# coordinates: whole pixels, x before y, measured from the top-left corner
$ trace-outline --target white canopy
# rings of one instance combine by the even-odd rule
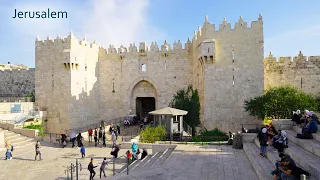
[[[189,112],[182,110],[169,107],[165,107],[167,108],[160,109],[153,111],[149,112],[149,114],[154,115],[170,115],[174,116],[185,115]]]

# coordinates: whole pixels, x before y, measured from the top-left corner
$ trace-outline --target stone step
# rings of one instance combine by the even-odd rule
[[[19,135],[15,135],[17,136],[12,136],[9,138],[5,138],[5,141],[9,141],[11,143],[19,141],[24,139],[27,138],[27,137]]]
[[[130,171],[137,170],[140,168],[138,167],[143,167],[146,162],[153,156],[149,155],[144,158],[145,159],[140,160],[140,161],[137,165],[130,169]]]
[[[152,168],[162,165],[164,163],[174,150],[174,148],[169,148],[167,149],[166,149],[156,162],[157,163],[155,163],[150,167]]]
[[[291,158],[295,161],[298,166],[312,174],[310,180],[313,180],[320,179],[319,174],[320,169],[319,165],[320,165],[320,160],[319,158],[304,150],[292,143],[293,144],[290,144],[289,148],[285,148],[285,153],[291,156]],[[278,151],[274,152],[272,147],[269,146],[267,149],[267,156],[270,161],[274,166],[275,168],[275,161],[280,160],[279,156]],[[260,148],[260,144],[258,139],[253,140],[259,149]],[[312,159],[319,163],[318,164],[314,163]],[[311,162],[310,160],[311,157]]]
[[[313,134],[313,139],[314,139],[320,142],[320,133],[318,129],[318,132]],[[293,126],[293,130],[297,133],[301,133],[302,132],[302,128],[298,126]]]
[[[156,163],[156,161],[158,161],[160,157],[163,153],[159,152],[158,152],[152,156],[144,165],[143,167],[146,169],[151,168],[154,163]]]
[[[272,163],[266,158],[265,157],[261,157],[260,154],[259,148],[253,143],[244,143],[243,146],[244,151],[252,165],[256,173],[260,180],[273,180],[273,177],[269,172],[274,169],[274,167]]]
[[[297,133],[295,131],[291,130],[287,130],[287,136],[290,142],[291,142],[294,143],[304,149],[319,157],[320,157],[320,142],[316,140],[312,139],[300,139],[296,138]],[[290,145],[290,143],[289,142],[289,147]]]

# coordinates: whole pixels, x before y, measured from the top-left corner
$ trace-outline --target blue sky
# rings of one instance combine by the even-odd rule
[[[122,44],[126,46],[132,42],[146,41],[149,45],[151,41],[156,41],[161,44],[166,40],[172,44],[174,40],[180,40],[184,43],[188,37],[192,38],[193,32],[198,26],[203,24],[205,15],[209,15],[209,21],[213,24],[220,24],[225,16],[233,27],[241,15],[246,22],[257,20],[259,13],[263,14],[265,45],[265,57],[271,50],[274,56],[296,56],[300,49],[305,56],[320,55],[319,45],[320,41],[320,1],[316,0],[303,1],[299,0],[271,0],[259,1],[245,0],[241,1],[237,0],[199,0],[195,1],[187,0],[68,0],[16,0],[12,1],[0,0],[0,32],[1,36],[0,45],[0,63],[24,64],[34,68],[34,55],[35,49],[34,44],[37,34],[42,40],[49,36],[54,39],[58,34],[64,37],[68,35],[70,28],[79,40],[86,36],[88,41],[97,40],[97,43],[108,47],[110,43],[118,47]],[[68,12],[68,19],[12,19],[15,9],[23,11],[41,11],[49,8],[57,11],[62,10]]]

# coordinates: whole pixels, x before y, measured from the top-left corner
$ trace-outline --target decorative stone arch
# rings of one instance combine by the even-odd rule
[[[154,93],[152,97],[156,98],[155,99],[155,108],[157,109],[159,103],[158,100],[160,96],[160,93],[159,88],[155,82],[151,78],[143,76],[136,79],[129,85],[128,89],[128,93],[129,103],[128,105],[130,110],[132,110],[134,113],[136,106],[136,98],[139,96],[135,97],[137,95],[133,94],[135,93],[135,89],[137,85],[138,85],[142,82],[146,82],[150,84],[153,88],[154,89]],[[151,97],[150,95],[147,97]]]

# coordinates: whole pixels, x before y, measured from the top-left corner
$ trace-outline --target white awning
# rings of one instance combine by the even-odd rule
[[[167,108],[160,109],[153,111],[149,112],[149,114],[154,115],[170,115],[174,116],[185,115],[189,112],[182,110],[169,107],[165,107]]]

